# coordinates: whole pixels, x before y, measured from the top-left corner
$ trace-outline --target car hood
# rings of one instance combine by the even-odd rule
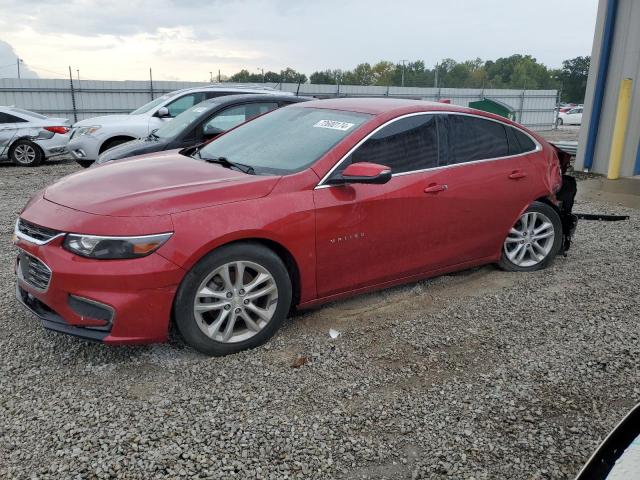
[[[94,117],[76,122],[72,127],[103,125],[116,124],[125,122],[126,123],[130,122],[135,119],[139,119],[140,115],[110,115]]]
[[[165,149],[169,142],[167,139],[157,139],[152,137],[152,138],[139,139],[130,141],[119,145],[109,149],[100,155],[96,163],[97,164],[107,163],[113,161],[150,153],[159,152]]]
[[[122,217],[163,215],[194,209],[258,198],[268,195],[281,177],[251,175],[180,155],[175,150],[106,164],[97,168],[92,168],[67,176],[47,188],[44,193],[44,198],[57,204],[88,213]]]

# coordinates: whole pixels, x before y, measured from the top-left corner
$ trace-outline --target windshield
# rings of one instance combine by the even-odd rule
[[[202,158],[212,158],[223,157],[230,161],[252,166],[257,173],[287,174],[299,171],[311,165],[341,140],[354,131],[372,116],[367,114],[317,108],[286,107],[257,118],[227,133],[209,144],[199,152]]]
[[[155,107],[176,95],[173,91],[172,93],[166,94],[146,104],[131,112],[130,114],[133,115],[146,113]]]
[[[172,138],[184,131],[190,125],[206,111],[211,109],[217,102],[208,102],[205,104],[200,104],[190,108],[177,116],[173,119],[164,124],[154,132],[155,136],[162,138]]]

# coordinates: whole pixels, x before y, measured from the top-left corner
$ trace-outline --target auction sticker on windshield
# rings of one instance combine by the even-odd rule
[[[352,123],[338,121],[328,120],[321,120],[312,126],[318,128],[325,128],[343,131],[347,131],[355,125]]]

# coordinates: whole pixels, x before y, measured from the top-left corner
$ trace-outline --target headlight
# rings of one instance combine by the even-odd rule
[[[66,234],[63,244],[64,248],[76,254],[86,257],[98,259],[126,259],[142,257],[150,254],[157,249],[171,237],[172,233],[164,233],[152,235],[127,237],[113,237],[88,235],[70,234]]]
[[[75,136],[90,135],[92,134],[101,128],[101,126],[99,125],[96,125],[92,126],[85,126],[77,127],[75,130]]]

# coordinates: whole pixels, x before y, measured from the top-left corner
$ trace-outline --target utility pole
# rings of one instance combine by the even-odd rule
[[[213,78],[211,70],[209,73],[210,73],[210,83],[213,83]]]
[[[257,69],[261,71],[262,78],[262,82],[265,83],[265,79],[264,68],[259,68]]]
[[[403,59],[402,61],[401,59],[402,65],[402,73],[401,82],[401,86],[404,87],[405,69],[405,62],[409,61],[405,59]]]
[[[149,68],[150,89],[150,91],[151,100],[154,100],[153,80],[152,75],[152,68]]]
[[[20,69],[20,63],[24,61],[23,60],[19,58],[16,59],[17,67],[17,75],[19,80],[21,78]]]
[[[80,80],[79,69],[76,70],[77,72],[78,85],[80,86]]]
[[[221,81],[221,77],[220,68],[218,71],[218,83],[222,82]]]
[[[69,70],[70,90],[71,94],[72,104],[74,119],[74,123],[78,121],[77,115],[77,111],[75,95],[74,87],[73,82],[72,71],[71,66],[69,66]]]
[[[435,69],[435,73],[434,88],[438,88],[438,68],[439,68],[438,64],[436,64]]]

